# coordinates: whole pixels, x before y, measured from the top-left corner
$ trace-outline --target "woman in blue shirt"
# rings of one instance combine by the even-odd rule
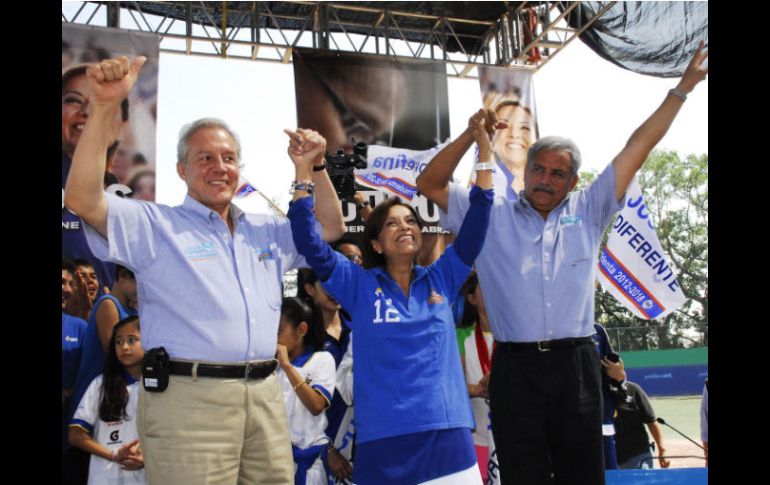
[[[451,305],[483,245],[493,198],[490,165],[479,166],[476,186],[470,193],[471,206],[455,241],[437,261],[427,267],[417,266],[414,261],[422,245],[421,222],[414,209],[397,198],[390,198],[377,206],[367,220],[364,235],[365,269],[350,261],[321,240],[313,222],[311,188],[301,181],[310,180],[311,168],[298,166],[294,199],[288,212],[295,244],[326,289],[351,315],[355,361],[354,397],[356,408],[356,440],[354,482],[360,485],[392,483],[396,484],[445,483],[454,479],[473,484],[481,483],[470,431],[474,426],[456,342]],[[485,113],[481,110],[469,120],[480,150],[479,161],[491,161],[490,130],[485,128]],[[302,133],[287,132],[291,138],[289,151],[299,150],[303,142]]]

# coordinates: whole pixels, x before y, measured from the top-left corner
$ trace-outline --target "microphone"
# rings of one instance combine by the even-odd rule
[[[700,444],[690,438],[669,424],[662,418],[659,417],[655,419],[659,423],[667,426],[672,429],[685,438],[700,448],[705,451],[705,448]]]

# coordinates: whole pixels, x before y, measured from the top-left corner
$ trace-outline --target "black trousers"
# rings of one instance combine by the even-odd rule
[[[568,484],[573,485],[601,485],[605,484],[602,432],[602,404],[600,363],[593,345],[589,343],[570,348],[541,352],[535,349],[520,350],[498,345],[494,353],[489,386],[491,421],[502,483],[512,485]]]

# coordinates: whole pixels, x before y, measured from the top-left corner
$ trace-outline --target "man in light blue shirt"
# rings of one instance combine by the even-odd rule
[[[288,221],[268,216],[246,214],[232,204],[240,173],[240,145],[235,134],[219,119],[201,119],[183,128],[178,145],[177,171],[188,187],[183,205],[171,207],[104,194],[101,181],[109,132],[107,124],[136,81],[145,59],[120,57],[89,66],[87,74],[92,93],[90,113],[74,156],[66,191],[65,205],[83,218],[89,245],[98,257],[126,266],[136,274],[143,344],[147,350],[163,346],[171,358],[168,389],[154,393],[150,381],[145,381],[139,397],[137,424],[149,480],[153,484],[237,483],[241,484],[290,483],[294,474],[288,428],[280,384],[274,374],[283,272],[304,263],[294,246]],[[294,144],[288,153],[293,159],[312,160],[319,220],[325,240],[335,240],[345,232],[339,202],[322,163],[326,141],[316,132],[301,129],[290,133]]]
[[[623,149],[587,190],[570,193],[577,183],[581,156],[573,141],[560,137],[543,137],[528,150],[523,190],[515,200],[495,199],[486,243],[475,263],[496,344],[489,387],[492,426],[503,483],[547,484],[554,475],[557,484],[604,484],[600,364],[592,343],[594,315],[594,272],[601,236],[616,211],[621,208],[626,188],[650,152],[667,131],[690,91],[708,72],[699,66],[707,56],[702,43],[676,88],[671,90],[659,108],[634,132]],[[442,225],[456,231],[468,207],[466,190],[448,183],[451,173],[472,143],[469,129],[439,153],[417,179],[418,190],[442,209]],[[486,113],[486,127],[491,134],[506,126],[491,110]]]

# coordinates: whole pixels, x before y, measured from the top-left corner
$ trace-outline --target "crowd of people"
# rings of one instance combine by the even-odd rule
[[[366,212],[362,247],[346,239],[340,204],[325,166],[326,139],[311,129],[284,130],[295,172],[288,218],[244,213],[232,202],[239,182],[241,151],[239,137],[223,120],[205,117],[181,128],[176,168],[188,191],[182,205],[170,207],[105,191],[104,173],[123,104],[146,59],[120,57],[91,64],[77,76],[88,112],[63,150],[64,204],[82,223],[79,234],[88,249],[88,260],[62,263],[62,452],[65,483],[240,484],[298,483],[416,484],[545,483],[604,484],[606,444],[602,411],[606,393],[619,392],[640,405],[615,353],[594,340],[594,263],[602,232],[623,202],[626,187],[675,118],[686,97],[707,74],[700,66],[707,55],[701,45],[680,81],[651,116],[633,133],[625,147],[586,190],[574,192],[581,160],[579,150],[570,139],[546,136],[528,145],[525,161],[507,173],[500,194],[494,189],[495,147],[519,149],[499,139],[513,135],[517,105],[474,112],[464,133],[438,153],[417,180],[419,190],[442,209],[442,221],[457,237],[436,260],[424,266],[415,263],[423,245],[422,222],[412,206],[393,196]],[[469,190],[448,182],[458,162],[473,143],[478,147],[475,182]],[[297,296],[283,297],[282,275],[299,267]],[[458,350],[455,304],[463,303],[462,325],[475,328]],[[617,445],[617,464],[639,458],[634,453]],[[102,262],[109,279],[95,271],[91,257]],[[629,425],[614,433],[616,443]]]

